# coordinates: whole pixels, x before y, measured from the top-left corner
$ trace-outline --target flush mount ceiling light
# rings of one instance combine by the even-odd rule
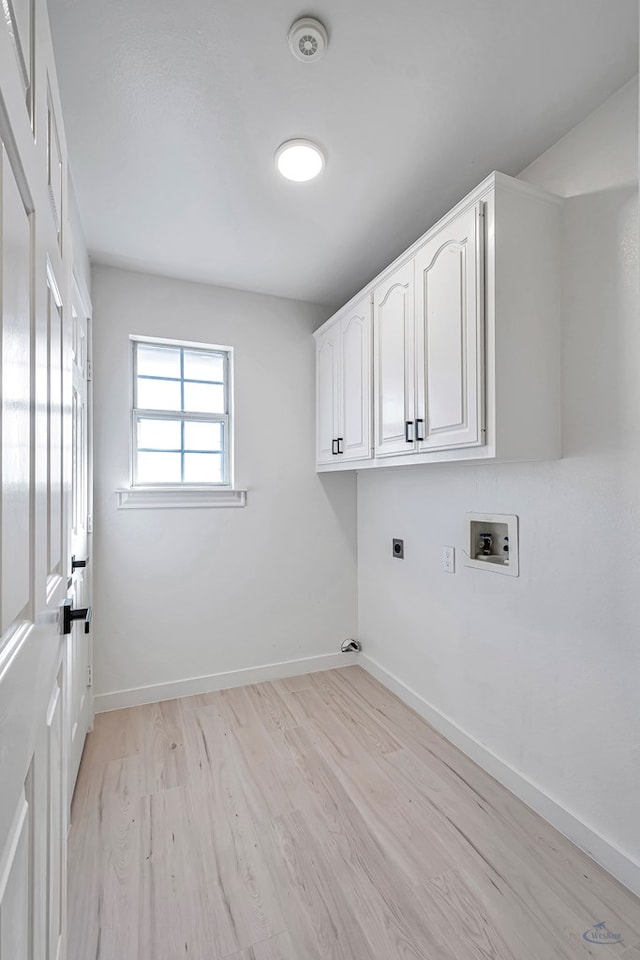
[[[291,51],[297,59],[307,63],[316,62],[324,56],[328,43],[328,36],[327,31],[323,24],[317,19],[308,17],[299,19],[293,23],[289,31],[288,40]]]
[[[325,162],[324,155],[318,146],[312,142],[304,139],[294,139],[282,143],[277,150],[275,156],[275,163],[280,174],[287,179],[298,182],[308,181],[316,177],[323,169]]]

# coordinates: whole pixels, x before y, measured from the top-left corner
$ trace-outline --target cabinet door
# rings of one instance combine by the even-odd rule
[[[338,437],[340,441],[339,448],[341,453],[340,460],[367,459],[371,457],[371,307],[370,296],[366,295],[350,312],[343,316],[341,323],[341,399]]]
[[[318,463],[329,463],[337,460],[335,453],[337,449],[335,442],[339,435],[338,415],[339,411],[340,369],[340,323],[336,322],[318,339],[316,345],[316,409],[317,413],[316,434],[316,458]]]
[[[411,261],[401,267],[374,290],[374,395],[375,457],[381,457],[415,452],[414,431],[415,387],[414,304],[414,263]]]
[[[483,251],[484,226],[483,205],[479,203],[462,213],[424,245],[416,256],[416,278],[417,420],[420,451],[424,451],[481,445],[484,441],[484,354]]]

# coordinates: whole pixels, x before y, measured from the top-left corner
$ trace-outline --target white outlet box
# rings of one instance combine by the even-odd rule
[[[515,577],[519,576],[518,516],[512,515],[467,513],[467,555],[465,559],[466,566]]]
[[[442,566],[443,570],[449,573],[455,573],[455,548],[452,546],[444,546],[442,552]]]

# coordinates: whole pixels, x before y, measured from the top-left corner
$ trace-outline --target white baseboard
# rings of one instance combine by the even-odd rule
[[[640,864],[545,793],[522,774],[506,763],[430,704],[416,692],[370,657],[361,653],[358,657],[359,664],[426,720],[433,727],[532,809],[633,892],[640,896]]]
[[[151,703],[267,681],[302,675],[349,665],[357,662],[355,654],[335,653],[275,663],[210,675],[99,694],[94,697],[95,713],[101,713]]]

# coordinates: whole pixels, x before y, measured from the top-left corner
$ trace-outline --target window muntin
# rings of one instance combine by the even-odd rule
[[[198,344],[147,341],[132,338],[133,354],[133,413],[132,426],[133,486],[230,486],[230,352],[229,348],[207,347]]]

